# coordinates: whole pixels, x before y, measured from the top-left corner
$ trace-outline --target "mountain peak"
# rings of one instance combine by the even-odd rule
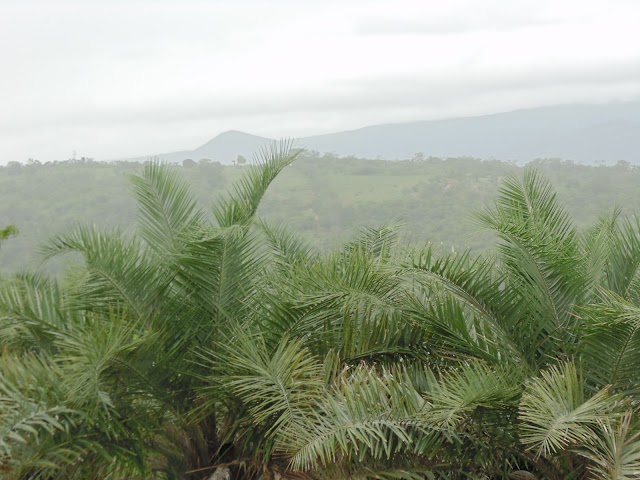
[[[228,130],[218,134],[214,139],[216,138],[235,137],[257,137],[257,136],[244,132],[237,130]]]
[[[469,156],[478,158],[525,162],[540,158],[561,158],[582,163],[628,161],[633,164],[640,164],[640,101],[596,105],[576,104],[542,107],[480,116],[368,126],[360,129],[298,139],[298,144],[321,153],[332,152],[342,156],[352,155],[362,158],[409,159],[421,151],[424,155],[444,158]],[[230,164],[240,155],[252,159],[271,139],[236,130],[228,129],[195,150],[161,155],[168,161],[182,162],[186,157],[197,161],[204,158]]]
[[[207,158],[224,163],[231,163],[240,155],[250,159],[266,144],[272,141],[270,139],[235,130],[230,130],[221,133],[203,145],[194,150],[191,155],[192,159]]]

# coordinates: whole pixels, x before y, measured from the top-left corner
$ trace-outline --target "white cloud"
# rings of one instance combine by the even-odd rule
[[[34,157],[44,160],[68,157],[73,149],[102,159],[194,147],[225,129],[241,129],[268,136],[303,135],[380,123],[484,113],[546,104],[635,98],[640,95],[640,43],[637,32],[640,2],[617,0],[486,0],[453,0],[445,2],[362,0],[354,1],[322,0],[262,2],[256,0],[22,1],[0,1],[0,55],[3,65],[0,87],[0,163]]]

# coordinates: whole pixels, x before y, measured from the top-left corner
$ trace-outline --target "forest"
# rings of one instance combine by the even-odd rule
[[[392,222],[364,227],[339,243],[322,245],[296,233],[296,222],[262,214],[262,200],[278,205],[277,187],[307,175],[309,183],[324,177],[311,173],[318,165],[284,142],[264,151],[260,163],[227,171],[213,196],[192,188],[200,165],[179,169],[152,161],[138,167],[129,180],[136,207],[131,226],[80,224],[65,228],[37,248],[39,262],[74,256],[59,276],[32,269],[4,275],[0,288],[0,470],[5,479],[440,479],[634,479],[640,471],[640,221],[614,204],[574,218],[573,212],[605,196],[590,179],[616,181],[616,198],[628,209],[637,171],[626,164],[602,169],[543,162],[523,169],[496,163],[473,164],[456,185],[445,171],[456,163],[436,163],[430,184],[410,169],[430,168],[420,164],[346,164],[369,181],[379,169],[402,171],[419,186],[414,202],[423,203],[429,191],[444,197],[457,188],[466,193],[445,213],[462,222],[458,209],[465,205],[475,229],[485,231],[494,244],[478,250],[440,248],[426,238],[401,239],[402,228]],[[88,176],[118,177],[129,168],[74,165],[74,170]],[[490,181],[485,206],[468,186]],[[2,249],[20,240],[23,230],[16,232],[4,229]],[[25,166],[16,175],[21,182],[47,166]],[[383,202],[392,194],[378,185],[364,189]],[[121,201],[120,193],[105,188],[98,202]],[[350,184],[334,184],[337,202],[343,201]],[[554,183],[563,169],[585,174]],[[591,186],[566,207],[562,199]],[[415,231],[439,233],[433,224],[417,226]],[[95,183],[82,183],[88,199]],[[394,188],[408,194],[400,179]]]

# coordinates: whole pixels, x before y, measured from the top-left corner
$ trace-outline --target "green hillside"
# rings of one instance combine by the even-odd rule
[[[432,158],[393,162],[306,154],[279,176],[260,206],[262,217],[284,223],[323,247],[335,246],[363,225],[374,226],[393,220],[405,225],[404,238],[419,242],[425,239],[450,246],[485,249],[491,240],[470,221],[469,211],[478,208],[495,196],[499,183],[505,176],[521,173],[523,167],[501,161],[484,161],[468,158]],[[17,270],[37,261],[34,251],[49,237],[76,223],[94,223],[102,226],[128,228],[136,217],[136,206],[129,193],[130,183],[127,177],[140,168],[140,164],[132,162],[109,163],[69,161],[55,163],[22,165],[15,163],[0,168],[0,225],[14,225],[21,231],[18,236],[6,241],[0,251],[0,269],[5,272]],[[532,163],[549,178],[579,226],[587,225],[613,205],[619,205],[629,212],[640,211],[640,168],[621,162],[614,166],[586,166],[558,160],[541,160]],[[242,166],[225,166],[211,162],[189,162],[179,167],[203,205],[207,206],[244,171]]]

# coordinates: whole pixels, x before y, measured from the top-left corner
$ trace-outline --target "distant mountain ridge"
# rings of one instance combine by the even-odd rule
[[[239,154],[250,160],[255,153],[259,152],[262,147],[273,141],[272,139],[257,136],[238,131],[231,130],[220,134],[196,149],[149,155],[144,157],[130,158],[126,160],[139,161],[143,161],[149,158],[159,158],[168,162],[181,162],[187,159],[198,161],[205,158],[214,161],[218,161],[224,164],[231,164]]]
[[[479,116],[371,126],[343,132],[299,138],[296,143],[302,147],[322,153],[334,153],[341,156],[351,155],[362,158],[409,159],[419,152],[428,157],[455,157],[468,156],[486,159],[491,158],[522,163],[538,158],[559,158],[584,163],[627,161],[633,164],[640,164],[640,101],[599,105],[568,105],[545,107]],[[180,162],[187,158],[197,161],[206,158],[223,163],[230,163],[239,155],[250,158],[272,139],[235,131],[227,131],[194,150],[156,155],[167,161]]]

